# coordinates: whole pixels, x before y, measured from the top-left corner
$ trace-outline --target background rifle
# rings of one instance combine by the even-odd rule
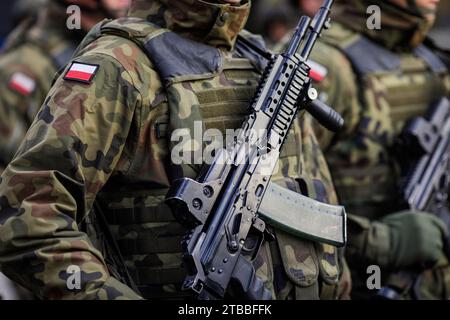
[[[435,215],[442,219],[450,232],[449,196],[450,178],[450,101],[444,97],[430,107],[425,116],[412,119],[406,126],[400,136],[402,150],[407,151],[408,157],[406,162],[407,172],[406,178],[402,189],[403,207],[416,211],[427,212]],[[420,292],[417,287],[420,281],[419,272],[408,272],[403,275],[409,278],[414,282],[416,299],[420,299]],[[400,295],[392,288],[382,288],[378,295],[391,299],[396,299]],[[450,244],[447,236],[444,249],[446,254],[450,258]]]
[[[413,119],[405,129],[402,135],[402,138],[410,151],[413,159],[415,160],[406,179],[403,190],[403,194],[405,202],[411,210],[424,211],[434,214],[443,220],[446,224],[450,232],[450,216],[448,211],[449,201],[448,193],[450,186],[450,101],[446,98],[442,98],[439,102],[431,106],[425,117],[420,117]]]

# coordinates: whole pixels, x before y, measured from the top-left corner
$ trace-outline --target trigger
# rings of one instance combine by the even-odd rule
[[[270,242],[275,240],[275,236],[266,226],[265,222],[259,218],[256,218],[252,226],[253,232],[251,232],[242,250],[252,256],[251,260],[253,261],[258,255],[265,241],[269,241]]]

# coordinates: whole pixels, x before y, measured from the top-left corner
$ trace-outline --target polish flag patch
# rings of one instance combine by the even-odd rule
[[[328,69],[322,65],[314,61],[310,60],[307,62],[311,69],[310,72],[310,78],[317,82],[320,82],[324,80],[328,74]]]
[[[64,77],[65,80],[74,81],[90,84],[94,78],[99,69],[99,65],[94,65],[82,63],[73,62],[72,64],[66,73]]]
[[[22,95],[27,96],[28,96],[33,93],[36,87],[36,82],[34,79],[27,75],[21,72],[18,72],[12,75],[9,85],[10,88]]]

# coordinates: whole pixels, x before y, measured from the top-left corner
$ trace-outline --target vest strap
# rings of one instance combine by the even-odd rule
[[[122,252],[126,252],[128,256],[129,255],[135,255],[153,253],[153,254],[164,253],[181,253],[181,243],[183,239],[183,236],[175,235],[177,236],[159,237],[140,239],[121,239],[117,241],[119,247]]]
[[[375,43],[365,37],[361,36],[357,41],[347,47],[340,48],[352,63],[354,69],[359,76],[363,76],[370,73],[385,71],[399,70],[401,62],[399,57],[395,54]]]
[[[182,284],[186,276],[186,270],[181,266],[169,268],[149,267],[138,267],[131,273],[137,281],[139,283],[149,285],[164,285],[173,284],[177,285]]]
[[[447,72],[447,69],[445,65],[436,54],[429,49],[424,45],[422,45],[417,48],[414,51],[415,54],[425,60],[432,70],[436,73],[443,73]]]
[[[399,70],[401,65],[400,57],[396,53],[392,52],[372,41],[366,37],[360,35],[359,39],[347,47],[338,47],[347,57],[351,62],[355,72],[361,77],[371,73],[385,72]],[[439,73],[445,73],[447,70],[445,65],[436,54],[424,45],[421,45],[413,51],[415,55],[423,59],[434,72]]]
[[[160,222],[175,222],[173,215],[169,208],[165,205],[161,205],[153,207],[143,207],[139,206],[131,208],[115,209],[108,209],[106,218],[109,224],[114,225],[126,225],[140,223],[149,223],[157,221]]]
[[[176,33],[161,27],[143,19],[133,18],[122,18],[118,24],[116,21],[105,23],[101,26],[101,34],[112,34],[126,38],[136,43],[142,48],[154,65],[156,70],[165,86],[188,79],[206,79],[212,77],[222,70],[224,59],[220,51],[216,48],[181,36]],[[251,49],[248,43],[262,51],[266,50],[262,39],[247,32],[242,33],[246,40],[246,44],[238,40],[238,44],[236,48],[237,54],[248,59],[256,66],[262,69],[265,65],[265,58]],[[154,31],[144,35],[138,29],[138,27],[145,26],[150,27]]]
[[[272,55],[267,50],[265,46],[264,40],[260,36],[256,36],[246,32],[245,36],[242,34],[238,36],[236,43],[236,52],[242,57],[249,59],[253,64],[255,68],[262,72],[266,67],[268,62]]]
[[[157,71],[163,82],[167,84],[186,77],[193,78],[204,78],[210,77],[217,73],[221,67],[223,59],[218,49],[183,37],[173,32],[164,32],[153,38],[143,45],[148,56],[154,64]]]

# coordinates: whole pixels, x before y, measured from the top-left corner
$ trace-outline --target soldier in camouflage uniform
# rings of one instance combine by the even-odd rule
[[[52,0],[39,11],[36,17],[32,16],[15,29],[9,36],[0,58],[0,170],[6,166],[13,156],[46,96],[51,86],[52,79],[57,71],[65,66],[72,56],[78,44],[90,28],[98,22],[107,17],[119,17],[119,14],[123,15],[128,7],[127,2],[120,12],[112,3],[113,10],[107,11],[111,4],[105,4],[100,7],[100,1],[94,0],[85,1],[75,0]],[[82,11],[81,24],[81,30],[69,30],[66,26],[67,15],[66,7],[72,4],[78,5]]]
[[[355,215],[349,220],[349,242],[347,254],[354,282],[354,298],[366,298],[377,291],[368,291],[366,284],[368,266],[374,264],[381,267],[383,284],[396,289],[402,298],[429,299],[448,299],[450,292],[450,269],[443,253],[443,240],[447,233],[442,222],[432,215],[399,211],[401,167],[394,151],[396,138],[406,121],[414,116],[423,115],[429,106],[443,96],[449,96],[450,82],[448,71],[432,49],[422,43],[434,19],[435,1],[369,0],[341,0],[336,3],[334,17],[337,21],[317,46],[312,56],[314,73],[322,99],[335,108],[345,117],[346,125],[342,133],[334,136],[317,126],[317,135],[330,167],[340,202],[346,206],[348,212]],[[374,3],[381,8],[381,29],[368,29],[366,8]],[[436,268],[426,270],[416,282],[394,272],[422,269],[436,263]]]
[[[251,7],[250,1],[153,0],[133,0],[129,17],[99,24],[86,37],[71,63],[56,81],[12,162],[2,175],[0,189],[0,265],[5,274],[29,288],[39,297],[45,299],[109,299],[182,298],[188,295],[179,291],[186,272],[181,266],[181,239],[185,232],[163,200],[173,179],[197,176],[199,165],[175,165],[171,154],[178,142],[171,139],[172,133],[179,129],[188,130],[192,138],[196,120],[205,129],[215,128],[222,132],[240,127],[262,72],[262,58],[236,43],[238,33],[261,48],[261,39],[243,30]],[[337,248],[304,240],[274,229],[276,241],[265,242],[253,264],[275,299],[333,299],[337,297],[340,272]],[[301,122],[292,129],[280,160],[281,169],[273,179],[279,184],[322,201],[337,202],[330,176],[308,119],[302,116]],[[139,293],[122,282],[108,258],[98,232],[90,232],[87,221],[92,221],[102,211]],[[81,290],[70,290],[66,282],[70,276],[67,270],[75,264],[81,271]],[[197,140],[185,144],[196,149]]]
[[[107,17],[123,15],[128,7],[129,3],[115,0],[103,4],[108,11],[99,7],[96,1],[60,1],[52,0],[47,6],[44,1],[38,2],[42,7],[27,19],[15,30],[10,35],[0,57],[0,172],[5,168],[13,156],[46,96],[50,88],[55,73],[69,61],[78,44],[89,29],[97,22]],[[66,25],[66,5],[78,4],[84,13],[81,24],[82,30],[67,30]],[[22,8],[27,4],[23,1]]]

